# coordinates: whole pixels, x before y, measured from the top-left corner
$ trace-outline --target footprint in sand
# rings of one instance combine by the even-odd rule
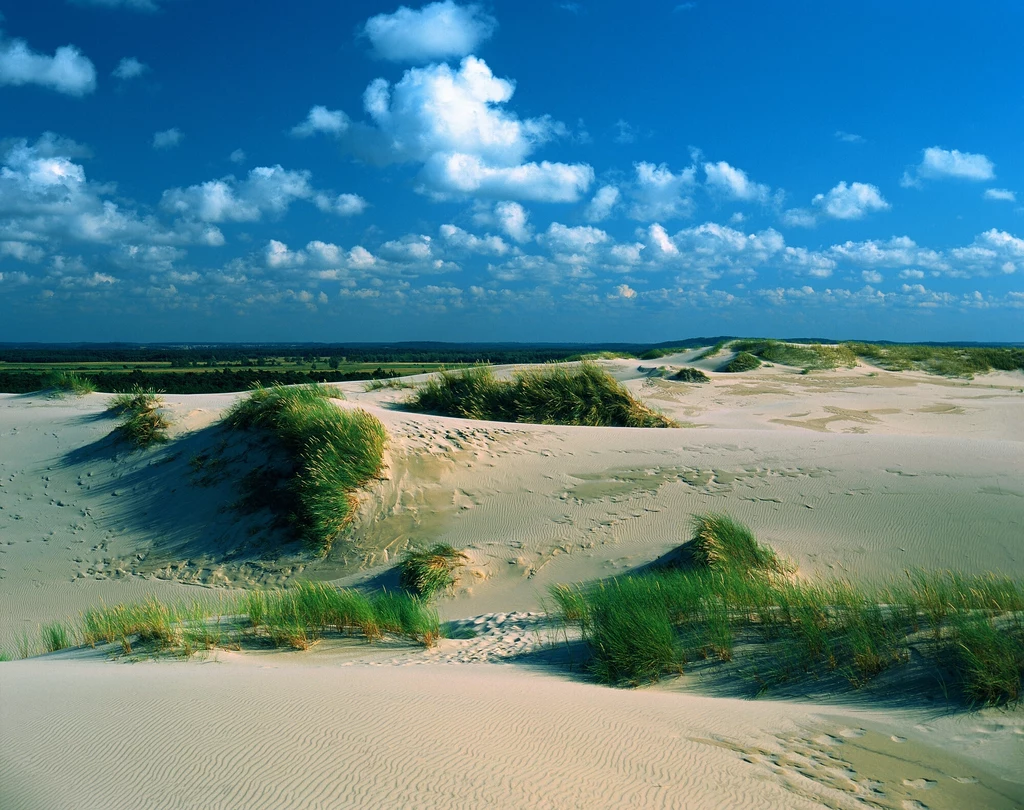
[[[891,741],[897,743],[901,743],[906,742],[907,738],[897,735],[891,735],[890,737]]]
[[[931,789],[937,786],[937,781],[924,778],[912,779],[902,779],[902,784],[907,787],[914,789],[926,790]]]

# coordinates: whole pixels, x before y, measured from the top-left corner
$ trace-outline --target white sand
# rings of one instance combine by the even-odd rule
[[[409,543],[446,541],[470,551],[472,567],[457,595],[440,603],[446,618],[538,610],[550,584],[601,577],[649,562],[687,539],[691,514],[711,510],[731,513],[810,573],[881,577],[919,566],[1024,575],[1024,374],[993,374],[968,382],[865,368],[805,375],[777,366],[742,375],[717,375],[704,387],[647,379],[631,361],[605,364],[648,402],[692,426],[679,430],[594,429],[473,422],[407,413],[388,406],[407,393],[344,385],[350,401],[380,415],[391,435],[389,475],[364,497],[355,531],[323,561],[311,561],[294,545],[275,553],[279,539],[260,516],[222,509],[238,496],[235,477],[259,455],[209,426],[236,396],[167,396],[176,423],[173,442],[158,450],[126,455],[110,442],[104,395],[61,400],[0,394],[0,648],[12,653],[22,632],[37,640],[39,623],[76,614],[88,606],[156,595],[170,599],[309,577],[346,583],[388,579],[390,564]],[[702,697],[681,691],[685,683],[632,692],[588,686],[558,669],[464,661],[508,659],[518,651],[507,621],[477,642],[446,641],[438,651],[343,655],[326,648],[306,654],[217,654],[218,662],[115,664],[82,652],[0,664],[0,807],[847,807],[864,797],[883,807],[1013,807],[1021,798],[1024,718],[1020,710],[936,717],[921,710],[872,709]],[[195,471],[189,461],[202,454],[231,461],[221,470]],[[871,779],[885,784],[884,795],[870,793]],[[867,733],[843,738],[844,726]]]

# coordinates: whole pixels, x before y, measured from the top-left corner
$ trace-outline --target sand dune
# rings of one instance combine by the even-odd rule
[[[219,416],[239,395],[166,396],[175,424],[170,445],[132,454],[112,442],[104,394],[71,399],[0,394],[0,648],[13,653],[22,635],[37,640],[39,623],[74,615],[99,601],[215,596],[236,588],[284,584],[305,577],[343,583],[394,583],[393,560],[411,544],[443,541],[468,550],[472,563],[455,596],[439,602],[443,615],[485,630],[474,640],[448,640],[433,651],[320,649],[301,654],[217,653],[210,662],[117,664],[79,651],[0,665],[0,805],[7,807],[854,807],[1005,807],[1020,806],[1024,719],[1019,710],[936,717],[919,708],[893,711],[689,695],[680,683],[633,692],[594,687],[536,658],[538,616],[549,585],[607,576],[647,564],[686,540],[694,512],[727,511],[797,563],[802,572],[881,578],[914,567],[1024,574],[1024,374],[991,374],[970,382],[862,368],[804,375],[779,366],[741,375],[716,374],[709,360],[710,385],[686,385],[651,376],[652,363],[604,362],[635,393],[688,426],[677,430],[563,427],[466,421],[407,412],[395,406],[406,392],[344,384],[348,402],[377,414],[391,434],[387,476],[363,495],[353,532],[323,560],[313,560],[269,522],[269,513],[235,511],[240,476],[263,458],[260,447],[216,427]],[[695,352],[657,360],[657,365],[691,365]]]

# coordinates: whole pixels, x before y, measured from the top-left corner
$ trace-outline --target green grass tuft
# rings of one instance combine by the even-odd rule
[[[498,380],[489,368],[479,367],[458,372],[443,372],[427,381],[406,405],[415,410],[465,418],[511,422],[598,426],[652,427],[675,427],[677,423],[634,399],[625,387],[593,363],[584,362],[572,369],[557,366],[518,371],[511,380]]]
[[[48,652],[54,652],[74,646],[73,638],[73,634],[69,627],[63,622],[57,621],[43,626],[41,629],[41,638],[44,649]]]
[[[734,351],[749,353],[764,361],[777,364],[800,367],[805,371],[843,367],[853,368],[857,361],[855,354],[846,344],[796,344],[766,339],[735,340],[729,345]]]
[[[258,388],[232,408],[225,417],[225,422],[232,427],[265,430],[282,445],[294,464],[289,483],[291,520],[299,535],[322,554],[326,553],[334,540],[354,517],[355,491],[380,476],[387,433],[379,420],[365,411],[341,409],[329,400],[342,397],[335,387],[311,386]]]
[[[710,382],[710,378],[700,369],[689,367],[683,367],[670,377],[671,379],[683,382],[690,383],[701,384]]]
[[[851,353],[887,370],[896,371],[915,369],[938,375],[967,378],[994,370],[1014,371],[1024,369],[1024,347],[966,347],[887,344],[881,345],[856,342],[843,344]]]
[[[82,396],[96,391],[96,386],[90,378],[80,375],[72,371],[55,371],[46,376],[45,380],[48,387],[54,389],[60,394],[72,394],[76,396]]]
[[[136,385],[127,391],[115,394],[108,403],[107,411],[120,415],[121,419],[114,431],[118,438],[138,449],[143,449],[155,444],[166,443],[169,439],[167,431],[171,424],[169,417],[162,410],[163,400],[154,389],[145,389]]]
[[[750,371],[760,367],[761,363],[760,359],[754,355],[744,351],[740,351],[731,359],[722,365],[717,371],[729,373],[740,373]]]
[[[437,593],[451,590],[457,582],[456,570],[468,562],[469,558],[465,553],[447,544],[438,544],[428,549],[407,551],[399,566],[400,586],[413,595],[429,599]]]
[[[695,563],[711,570],[734,570],[768,572],[782,574],[792,573],[792,565],[782,560],[773,549],[756,541],[749,528],[725,515],[719,514],[705,514],[695,516],[692,544],[693,556]]]
[[[130,413],[140,413],[154,410],[162,405],[163,401],[158,392],[151,388],[144,388],[135,384],[127,391],[119,392],[113,395],[108,402],[107,411],[119,415]]]

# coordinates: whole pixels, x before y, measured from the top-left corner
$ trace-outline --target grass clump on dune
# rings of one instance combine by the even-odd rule
[[[760,359],[754,355],[747,352],[741,351],[728,361],[721,366],[718,371],[728,373],[740,373],[750,371],[760,367],[761,363]]]
[[[469,558],[465,553],[447,544],[438,544],[428,549],[408,551],[403,557],[399,566],[400,586],[413,595],[428,598],[437,593],[451,590],[458,581],[456,570],[468,562]]]
[[[938,375],[970,378],[974,375],[996,370],[1010,371],[1024,370],[1024,347],[971,347],[916,345],[883,345],[855,342],[843,344],[852,353],[886,370],[899,371],[917,369]]]
[[[171,424],[170,420],[162,410],[163,400],[155,390],[134,386],[128,391],[115,394],[108,403],[108,411],[120,415],[121,419],[115,431],[119,438],[140,449],[159,443],[166,443],[169,439],[167,431]]]
[[[738,661],[728,675],[741,679],[758,692],[792,681],[829,679],[859,689],[886,672],[898,672],[910,662],[912,647],[930,660],[936,672],[950,672],[967,702],[997,704],[1020,700],[1024,675],[1024,583],[993,576],[917,572],[879,584],[859,584],[832,578],[814,582],[789,577],[790,567],[754,539],[743,526],[720,516],[698,517],[692,568],[657,571],[580,586],[557,586],[551,592],[562,620],[579,626],[592,657],[591,670],[600,682],[632,686],[681,672],[701,661]],[[713,555],[701,550],[701,542],[714,547]],[[709,545],[700,537],[714,535]]]
[[[701,384],[710,382],[710,378],[700,369],[689,367],[685,367],[680,369],[671,376],[672,381],[673,380],[689,383]]]
[[[235,428],[265,430],[284,447],[292,464],[288,484],[290,519],[300,536],[322,553],[326,553],[334,539],[354,517],[355,491],[380,476],[387,437],[386,429],[377,418],[360,409],[350,410],[339,408],[329,400],[342,397],[338,389],[316,385],[310,386],[258,388],[228,411],[224,421]]]
[[[749,353],[764,361],[784,365],[800,367],[805,371],[843,367],[853,368],[858,360],[847,344],[796,344],[767,339],[735,340],[729,347],[736,351]]]
[[[58,371],[50,373],[45,379],[48,387],[53,389],[59,394],[72,394],[76,396],[82,396],[96,391],[96,386],[92,380],[72,371]]]
[[[597,426],[649,427],[676,427],[675,422],[635,399],[623,385],[593,363],[584,362],[573,369],[553,366],[516,372],[510,380],[499,380],[488,367],[479,367],[458,372],[443,372],[427,381],[406,405],[415,410],[465,418],[511,422]]]

